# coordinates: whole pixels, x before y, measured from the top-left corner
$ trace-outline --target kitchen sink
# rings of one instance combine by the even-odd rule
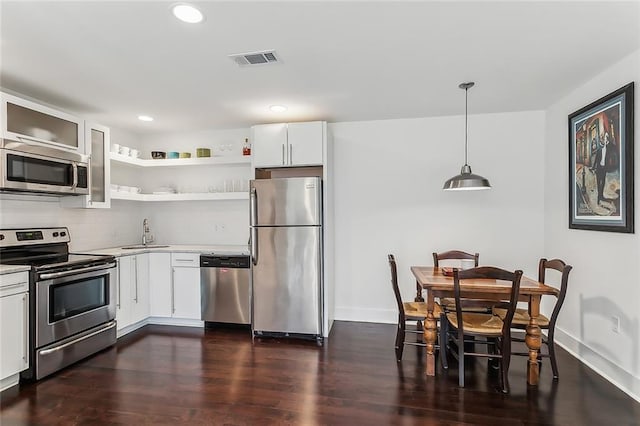
[[[132,249],[136,249],[155,248],[165,248],[170,246],[168,245],[160,245],[149,244],[145,245],[137,245],[122,247],[121,249],[125,250]]]

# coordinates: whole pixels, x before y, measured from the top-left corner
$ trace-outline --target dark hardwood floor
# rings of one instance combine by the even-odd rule
[[[14,387],[1,394],[0,425],[12,425],[189,424],[260,425],[264,424],[335,425],[437,424],[458,425],[640,425],[640,405],[562,350],[559,354],[560,382],[552,382],[548,359],[543,366],[539,388],[527,388],[525,381],[525,358],[513,357],[510,375],[512,394],[504,396],[496,391],[497,375],[487,373],[486,361],[472,360],[464,390],[457,387],[457,368],[453,360],[449,372],[438,370],[436,377],[424,377],[422,348],[406,347],[402,364],[395,361],[393,345],[396,326],[380,324],[336,322],[330,340],[320,349],[312,342],[265,339],[252,344],[248,330],[201,329],[163,326],[147,326],[121,339],[117,345],[39,382]]]

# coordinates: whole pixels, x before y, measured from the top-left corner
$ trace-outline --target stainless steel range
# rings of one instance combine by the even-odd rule
[[[30,300],[30,368],[22,374],[23,378],[37,380],[111,345],[116,342],[116,292],[118,280],[115,258],[111,256],[75,254],[69,253],[68,246],[70,239],[68,228],[0,229],[0,264],[27,265],[31,267],[29,288]]]

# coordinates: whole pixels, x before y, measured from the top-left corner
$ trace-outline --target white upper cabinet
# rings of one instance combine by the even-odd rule
[[[287,124],[283,123],[258,125],[252,127],[253,135],[253,144],[252,149],[253,163],[255,167],[275,167],[284,166],[287,159],[286,152],[286,148],[288,143],[287,138]]]
[[[288,143],[289,165],[295,166],[314,165],[323,165],[323,152],[324,122],[316,121],[318,122],[294,123],[289,123],[287,131],[288,135]]]
[[[326,123],[318,121],[319,122],[287,123],[257,125],[252,127],[253,137],[252,154],[254,167],[278,167],[311,166],[323,165],[323,148],[326,135]]]
[[[83,121],[77,117],[34,102],[0,92],[2,125],[2,133],[4,138],[18,140],[27,143],[45,144],[84,153],[84,130]]]
[[[110,130],[106,127],[92,123],[85,122],[85,129],[86,154],[90,155],[90,194],[82,196],[71,196],[62,198],[62,205],[66,207],[93,208],[110,208],[110,172],[111,168],[110,153]]]

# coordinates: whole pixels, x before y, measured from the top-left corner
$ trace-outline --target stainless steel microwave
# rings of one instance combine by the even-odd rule
[[[5,139],[0,139],[0,191],[39,193],[71,195],[84,195],[90,193],[89,157],[84,155],[73,152],[41,145],[21,142]]]

